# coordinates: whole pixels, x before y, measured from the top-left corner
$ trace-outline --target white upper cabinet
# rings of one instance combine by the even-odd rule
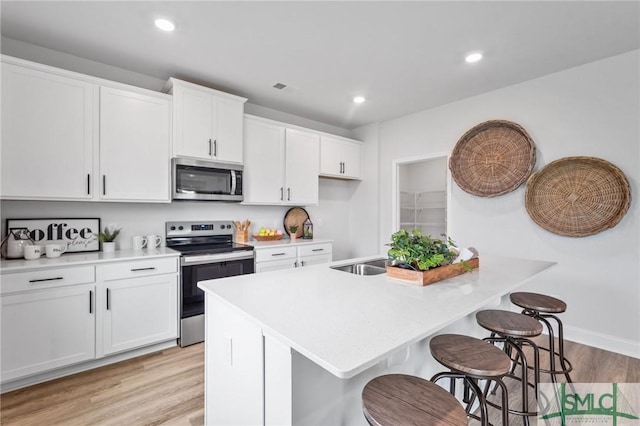
[[[318,203],[319,145],[319,135],[301,130],[288,128],[282,123],[245,115],[244,158],[244,173],[243,180],[244,204],[260,204],[309,205]]]
[[[173,94],[174,144],[174,156],[182,156],[208,160],[237,163],[243,163],[243,122],[244,104],[247,99],[176,79],[171,78],[167,84],[166,91]]]
[[[100,185],[99,198],[106,200],[125,200],[170,202],[170,97],[163,94],[152,96],[106,87],[100,87]]]
[[[285,169],[284,165],[285,157],[285,127],[280,125],[259,120],[252,119],[247,117],[244,124],[244,160],[243,187],[244,203],[269,204],[282,204],[284,197],[284,187]]]
[[[13,58],[2,56],[2,183],[0,196],[5,199],[115,201],[170,202],[171,99],[169,95],[138,88]]]
[[[22,199],[37,199],[84,200],[93,198],[93,133],[97,126],[94,115],[97,111],[94,101],[97,97],[97,86],[87,82],[50,73],[2,62],[2,93],[1,198]]]
[[[334,177],[346,179],[361,179],[361,143],[347,139],[332,136],[322,135],[320,147],[320,176]]]
[[[319,160],[320,138],[318,134],[298,130],[286,129],[285,135],[285,173],[286,203],[292,203],[298,205],[304,205],[317,204],[319,187],[318,177],[319,173]]]

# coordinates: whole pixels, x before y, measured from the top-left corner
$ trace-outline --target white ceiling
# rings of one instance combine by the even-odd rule
[[[80,1],[3,1],[1,5],[1,31],[4,36],[164,79],[173,76],[201,83],[249,98],[249,102],[348,129],[408,114],[603,58],[640,48],[640,1],[536,1],[478,1],[294,2]],[[152,25],[156,17],[168,17],[178,25],[174,33],[162,33]],[[466,64],[463,59],[466,52],[484,50],[485,58],[477,64]],[[367,97],[367,103],[356,105],[350,101],[355,94]],[[288,84],[282,92],[271,88],[277,82]]]

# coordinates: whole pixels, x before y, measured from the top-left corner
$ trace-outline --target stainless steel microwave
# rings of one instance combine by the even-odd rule
[[[239,202],[243,200],[242,185],[243,166],[239,165],[184,158],[172,158],[172,199],[177,200],[193,200]]]

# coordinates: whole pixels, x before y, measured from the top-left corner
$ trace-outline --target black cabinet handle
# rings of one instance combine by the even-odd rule
[[[217,140],[214,140],[213,143],[213,149],[214,147],[213,156],[216,157],[217,157]]]
[[[90,195],[91,194],[90,189],[90,174],[87,174],[87,195]]]
[[[55,278],[51,278],[39,279],[29,280],[30,283],[43,282],[50,281],[61,280],[64,278],[62,277],[53,277]]]
[[[93,306],[92,300],[93,296],[92,293],[93,293],[90,289],[89,296],[89,313],[92,314],[92,304]]]
[[[291,192],[290,188],[287,188],[288,195],[287,200],[290,201],[290,198]]]
[[[301,266],[304,267],[305,266],[305,262],[303,261],[301,261]]]
[[[103,175],[103,195],[106,195],[106,175]]]
[[[280,189],[281,193],[281,197],[280,198],[282,202],[284,198],[283,192],[284,188],[282,187]]]
[[[285,253],[273,253],[272,256],[281,256],[287,254]]]
[[[144,268],[137,268],[131,269],[132,272],[141,271],[155,270],[157,268],[155,267],[148,267]]]
[[[212,142],[210,138],[208,141],[208,147],[209,147],[208,151],[208,155],[211,156],[212,154]]]
[[[316,249],[312,249],[313,252],[317,252],[325,250],[322,248],[318,248]]]
[[[109,310],[110,310],[110,290],[108,287],[106,290],[106,309]]]

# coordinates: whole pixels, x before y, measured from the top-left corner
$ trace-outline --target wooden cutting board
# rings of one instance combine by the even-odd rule
[[[305,209],[300,207],[293,207],[287,211],[284,217],[283,223],[285,231],[289,236],[291,233],[289,230],[289,226],[298,225],[298,228],[295,234],[296,237],[301,237],[303,234],[303,224],[309,217],[309,216]]]

